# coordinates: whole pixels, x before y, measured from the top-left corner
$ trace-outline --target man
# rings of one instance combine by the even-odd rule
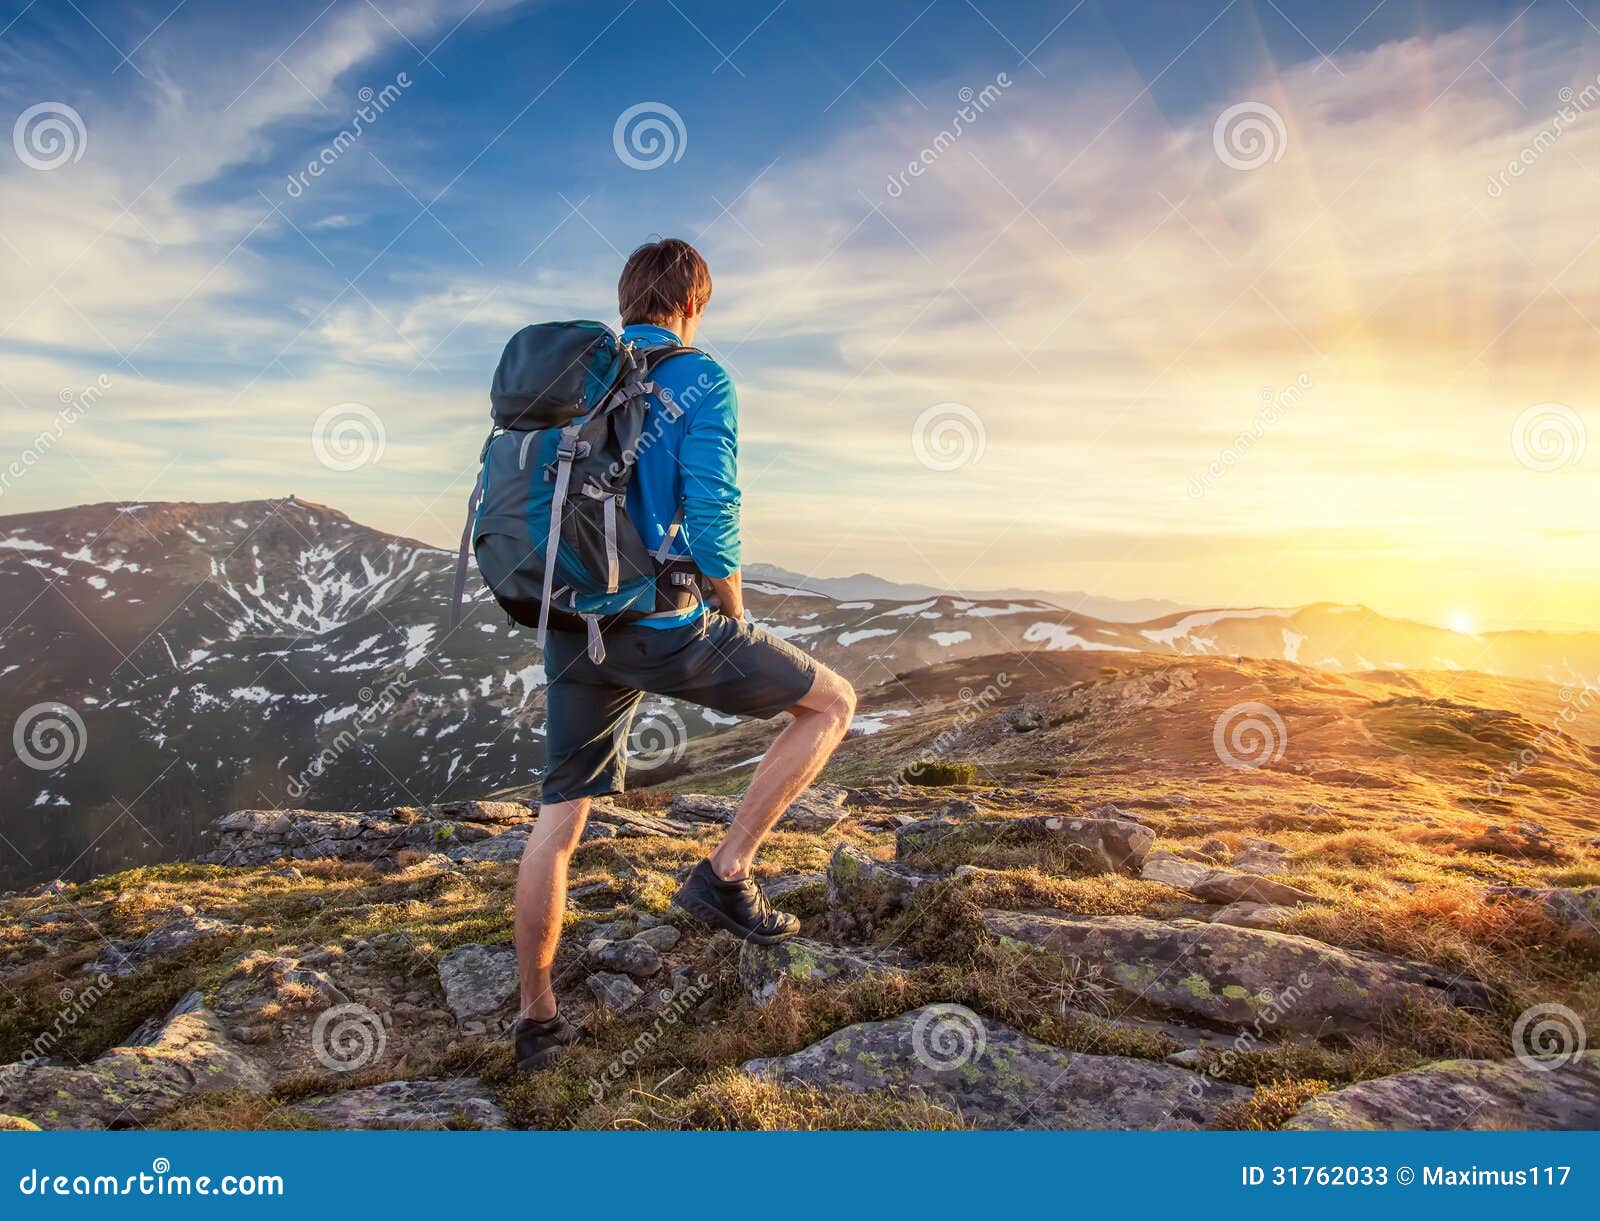
[[[578,1033],[558,1012],[550,978],[565,907],[568,861],[580,839],[591,798],[623,790],[627,733],[643,691],[675,697],[727,714],[770,718],[786,710],[791,717],[758,765],[726,835],[713,853],[694,867],[674,900],[679,908],[711,926],[766,944],[793,935],[800,922],[772,909],[750,873],[760,843],[790,804],[818,774],[850,725],[856,696],[848,681],[797,649],[747,622],[740,579],[739,492],[736,479],[737,403],[730,378],[717,362],[697,351],[665,358],[652,375],[659,388],[650,403],[629,492],[628,514],[653,552],[682,515],[669,555],[690,558],[715,592],[716,610],[698,603],[679,613],[607,628],[603,661],[593,662],[580,633],[551,631],[545,650],[548,757],[539,813],[522,858],[517,885],[515,937],[521,986],[521,1015],[514,1032],[518,1067],[528,1071],[552,1064]],[[667,239],[642,246],[630,256],[617,284],[624,340],[646,345],[691,345],[711,295],[712,281],[702,256],[682,240]]]

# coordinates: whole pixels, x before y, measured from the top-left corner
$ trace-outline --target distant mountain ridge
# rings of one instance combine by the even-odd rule
[[[19,748],[0,754],[0,886],[198,854],[203,830],[222,811],[253,807],[344,809],[449,801],[530,783],[543,763],[545,672],[530,632],[510,627],[473,577],[464,623],[448,629],[452,553],[360,525],[335,509],[291,499],[218,504],[104,504],[0,518],[0,727]],[[864,690],[970,657],[998,671],[1028,666],[1030,654],[1067,651],[1118,654],[1262,658],[1339,671],[1469,670],[1559,684],[1576,693],[1600,680],[1600,633],[1500,632],[1472,636],[1339,605],[1178,611],[1134,624],[1099,619],[1029,597],[836,597],[752,565],[746,585],[752,614],[771,631],[840,670]],[[648,698],[636,723],[637,745],[657,748],[629,777],[637,785],[668,775],[686,743],[731,724],[716,713]],[[919,713],[916,700],[857,724],[863,736]]]
[[[1165,599],[1119,599],[1094,595],[1079,591],[1062,592],[1037,589],[953,590],[923,584],[895,582],[864,572],[842,577],[810,577],[774,565],[759,563],[744,565],[745,577],[790,585],[826,594],[839,600],[868,599],[916,600],[933,596],[952,595],[981,600],[1023,599],[1044,602],[1056,607],[1111,622],[1141,622],[1188,609],[1185,605]]]

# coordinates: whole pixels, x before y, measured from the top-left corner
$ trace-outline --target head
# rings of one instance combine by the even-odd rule
[[[637,247],[629,257],[618,281],[619,308],[623,326],[646,323],[663,327],[674,332],[684,344],[691,344],[704,310],[711,297],[712,283],[708,268],[702,256],[688,243],[676,238],[666,238]]]

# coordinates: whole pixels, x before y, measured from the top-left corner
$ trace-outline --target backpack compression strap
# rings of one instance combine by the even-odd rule
[[[484,462],[495,433],[492,429],[480,453],[478,474],[470,496],[466,520],[460,542],[453,582],[449,627],[452,632],[459,624],[465,589],[468,553],[471,545],[473,528],[485,488],[485,471]]]

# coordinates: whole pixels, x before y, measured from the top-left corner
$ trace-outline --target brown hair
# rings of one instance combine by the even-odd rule
[[[666,238],[637,247],[630,255],[618,281],[618,296],[621,319],[624,326],[640,323],[660,324],[681,313],[702,311],[711,298],[712,282],[708,267],[701,255],[687,242],[674,238]]]

